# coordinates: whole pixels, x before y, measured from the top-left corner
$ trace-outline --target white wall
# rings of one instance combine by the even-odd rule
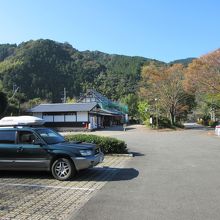
[[[46,122],[53,122],[53,115],[44,115],[43,118],[45,121]]]
[[[46,121],[44,122],[87,122],[88,120],[88,112],[77,112],[77,115],[42,115],[42,113],[33,113],[33,115],[37,117],[42,118]]]
[[[64,115],[54,115],[54,122],[64,122],[65,120],[64,119]]]
[[[76,115],[66,115],[65,117],[65,121],[68,122],[76,122]]]
[[[83,122],[88,121],[88,112],[77,112],[77,122]]]

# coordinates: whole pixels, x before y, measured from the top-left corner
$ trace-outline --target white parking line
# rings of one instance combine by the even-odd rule
[[[74,187],[70,187],[54,186],[45,185],[31,184],[18,184],[4,183],[0,183],[1,186],[16,186],[29,187],[44,188],[60,189],[76,190],[89,191],[95,191],[95,189],[91,188],[86,188]]]

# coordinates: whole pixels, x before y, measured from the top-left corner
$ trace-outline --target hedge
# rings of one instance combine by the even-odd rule
[[[94,135],[81,134],[77,134],[75,135],[66,135],[65,138],[66,140],[71,141],[80,141],[84,142],[93,143],[100,147],[102,150],[104,154],[114,154],[112,153],[120,154],[127,153],[127,146],[125,142],[121,140],[115,139],[117,138],[106,137]]]

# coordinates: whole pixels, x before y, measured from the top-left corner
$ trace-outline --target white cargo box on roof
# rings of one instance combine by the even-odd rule
[[[18,125],[23,126],[21,125],[26,126],[33,126],[31,125],[39,126],[44,124],[46,122],[42,119],[37,117],[31,116],[12,116],[10,117],[5,117],[0,120],[0,126],[20,126]]]

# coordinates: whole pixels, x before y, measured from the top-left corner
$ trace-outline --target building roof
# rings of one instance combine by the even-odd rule
[[[91,102],[89,103],[77,103],[71,104],[63,103],[45,104],[41,104],[29,110],[29,112],[38,112],[36,113],[43,112],[69,112],[86,111],[90,111],[99,104],[95,103],[97,102]]]
[[[121,115],[123,114],[119,111],[115,110],[108,110],[100,108],[101,109],[97,109],[99,110],[93,113],[98,113],[100,115],[107,115],[112,116],[112,115],[116,116]]]
[[[77,101],[79,102],[83,102],[84,99],[88,97],[92,97],[96,99],[95,100],[98,102],[102,102],[103,104],[103,102],[107,103],[112,102],[112,101],[100,93],[93,89],[88,89],[86,93],[80,96],[82,97]]]
[[[88,89],[86,93],[83,95],[81,95],[81,97],[78,101],[79,103],[86,102],[86,103],[90,102],[91,101],[90,97],[91,98],[95,99],[92,101],[96,101],[100,106],[103,110],[107,110],[111,112],[113,112],[117,114],[124,114],[128,113],[128,109],[127,105],[126,105],[119,103],[113,101],[109,99],[100,93],[93,89]],[[88,97],[88,102],[87,100]],[[89,100],[90,98],[90,101]]]

